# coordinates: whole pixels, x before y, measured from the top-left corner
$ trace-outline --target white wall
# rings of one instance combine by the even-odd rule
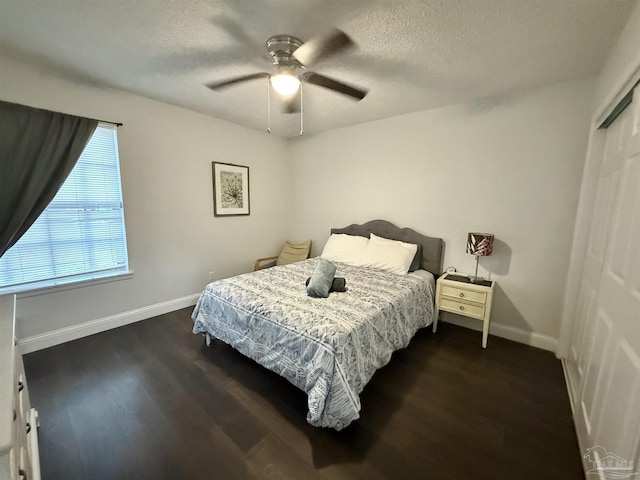
[[[492,319],[492,332],[553,350],[557,336],[579,189],[587,141],[594,86],[593,78],[486,102],[430,110],[327,132],[293,142],[291,155],[293,191],[291,201],[295,207],[289,229],[291,237],[314,239],[314,253],[319,253],[331,229],[378,218],[388,220],[400,226],[409,226],[426,235],[442,237],[446,243],[444,267],[454,265],[460,271],[473,273],[475,258],[465,253],[466,236],[469,231],[493,232],[496,237],[494,255],[480,260],[480,274],[495,279],[498,283]],[[479,323],[451,315],[444,319],[479,328]]]
[[[118,131],[125,214],[130,264],[135,273],[132,279],[18,299],[18,336],[25,338],[199,293],[208,280],[208,272],[214,268],[219,278],[251,270],[254,259],[278,252],[284,237],[289,180],[286,142],[280,138],[131,94],[88,86],[67,80],[8,58],[0,58],[0,99],[67,113],[125,123]],[[250,166],[251,198],[251,215],[246,217],[213,217],[211,164],[213,160]]]

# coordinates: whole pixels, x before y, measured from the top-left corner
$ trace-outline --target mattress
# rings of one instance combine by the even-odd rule
[[[306,295],[305,281],[311,275],[319,260],[314,258],[284,266],[275,267],[210,283],[201,295],[193,312],[194,333],[210,335],[230,345],[243,354],[282,376],[307,393],[308,399],[307,421],[314,426],[342,429],[358,418],[361,407],[359,395],[376,370],[387,364],[393,352],[407,346],[417,330],[430,324],[433,316],[434,279],[432,274],[422,270],[406,275],[399,275],[368,267],[358,267],[336,262],[336,276],[346,278],[347,292],[332,292],[328,298],[312,298]]]

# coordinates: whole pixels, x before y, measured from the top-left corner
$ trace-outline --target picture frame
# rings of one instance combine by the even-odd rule
[[[214,216],[241,216],[250,214],[250,198],[249,167],[240,165],[216,162],[212,162]]]

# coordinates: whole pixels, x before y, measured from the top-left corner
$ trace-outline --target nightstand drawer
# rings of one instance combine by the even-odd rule
[[[459,313],[464,315],[469,316],[475,317],[480,319],[484,319],[485,311],[485,307],[481,305],[477,305],[465,303],[442,297],[440,300],[439,308],[443,310]]]
[[[442,285],[442,295],[449,297],[454,297],[458,299],[463,299],[467,301],[477,302],[485,305],[487,296],[486,292],[474,291],[469,290],[455,287],[447,285]]]

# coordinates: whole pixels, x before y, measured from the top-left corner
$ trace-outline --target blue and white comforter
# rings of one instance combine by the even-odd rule
[[[287,379],[308,394],[308,408],[307,421],[314,426],[330,427],[340,430],[359,417],[360,405],[359,395],[376,370],[387,364],[394,350],[406,347],[417,330],[431,323],[433,312],[433,295],[428,280],[416,274],[402,276],[376,269],[352,266],[336,262],[336,276],[346,277],[348,292],[332,293],[325,299],[307,297],[305,283],[317,265],[318,258],[280,267],[275,267],[214,282],[208,285],[200,297],[192,315],[195,334],[209,334],[232,346],[245,355]]]

